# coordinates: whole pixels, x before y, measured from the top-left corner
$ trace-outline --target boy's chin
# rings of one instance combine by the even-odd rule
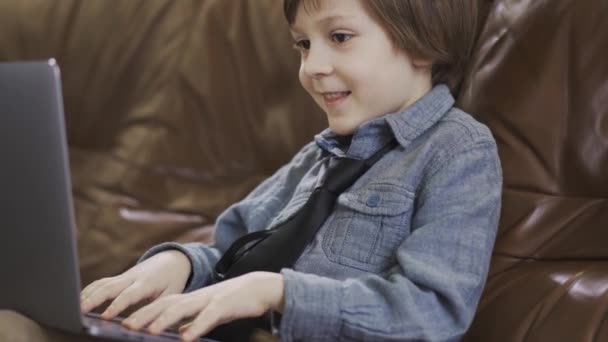
[[[358,126],[352,123],[333,122],[330,119],[329,124],[329,128],[335,133],[342,136],[346,136],[351,135],[357,130]]]

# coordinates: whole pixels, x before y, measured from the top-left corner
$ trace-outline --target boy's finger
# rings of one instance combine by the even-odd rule
[[[153,293],[153,289],[147,286],[141,286],[137,283],[134,283],[120,293],[102,314],[102,318],[107,319],[112,319],[118,315],[130,306],[138,303],[142,300],[150,297]]]
[[[128,282],[123,280],[118,280],[116,281],[108,282],[102,286],[100,286],[93,292],[85,298],[83,300],[81,303],[81,308],[82,312],[86,313],[102,304],[108,300],[116,298],[126,287],[130,286],[132,282]]]
[[[186,300],[183,294],[170,302],[170,303],[150,325],[149,329],[151,333],[158,334],[177,323],[183,319],[197,315],[204,307],[200,301],[192,300]],[[191,296],[186,298],[192,298]]]
[[[192,326],[192,322],[185,324],[179,327],[178,329],[179,333],[181,333],[188,329]]]
[[[81,302],[88,298],[93,293],[98,289],[106,284],[110,281],[110,278],[105,278],[93,282],[83,289],[80,294]]]
[[[124,325],[131,329],[135,330],[139,330],[157,318],[170,303],[165,296],[165,298],[157,300],[154,302],[141,308],[132,314],[126,319],[123,322]]]
[[[195,341],[197,338],[206,334],[215,327],[220,324],[224,323],[220,315],[223,314],[216,312],[211,308],[208,307],[200,313],[189,325],[187,329],[179,331],[181,338],[185,341]]]

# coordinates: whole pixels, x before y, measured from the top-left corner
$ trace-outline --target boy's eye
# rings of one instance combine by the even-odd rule
[[[344,33],[333,33],[331,36],[332,40],[337,43],[342,44],[340,43],[344,43],[352,38],[353,36],[352,34]]]
[[[303,51],[304,50],[309,50],[310,48],[310,40],[303,39],[303,40],[296,41],[294,44],[294,48],[297,50]]]

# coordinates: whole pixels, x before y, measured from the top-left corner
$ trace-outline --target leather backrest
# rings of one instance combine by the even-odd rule
[[[490,277],[474,324],[469,335],[470,341],[608,341],[608,327],[605,323],[608,286],[608,176],[608,2],[591,0],[577,1],[496,0],[492,7],[472,65],[470,74],[459,101],[461,106],[489,125],[497,140],[504,173],[503,209]]]
[[[118,273],[132,264],[143,251],[152,245],[167,240],[212,239],[212,229],[208,226],[223,209],[239,199],[286,161],[327,124],[325,117],[301,87],[297,78],[299,56],[291,48],[292,42],[282,12],[282,2],[274,0],[179,0],[141,0],[119,1],[95,0],[5,0],[0,2],[0,61],[56,57],[62,70],[65,103],[80,245],[83,282]]]

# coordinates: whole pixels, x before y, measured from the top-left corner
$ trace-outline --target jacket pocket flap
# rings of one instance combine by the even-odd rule
[[[401,187],[392,184],[384,183],[378,183],[376,184],[368,185],[361,189],[345,192],[338,197],[338,204],[359,212],[370,215],[378,215],[393,216],[402,214],[407,211],[412,209],[412,203],[414,196],[411,192]]]

